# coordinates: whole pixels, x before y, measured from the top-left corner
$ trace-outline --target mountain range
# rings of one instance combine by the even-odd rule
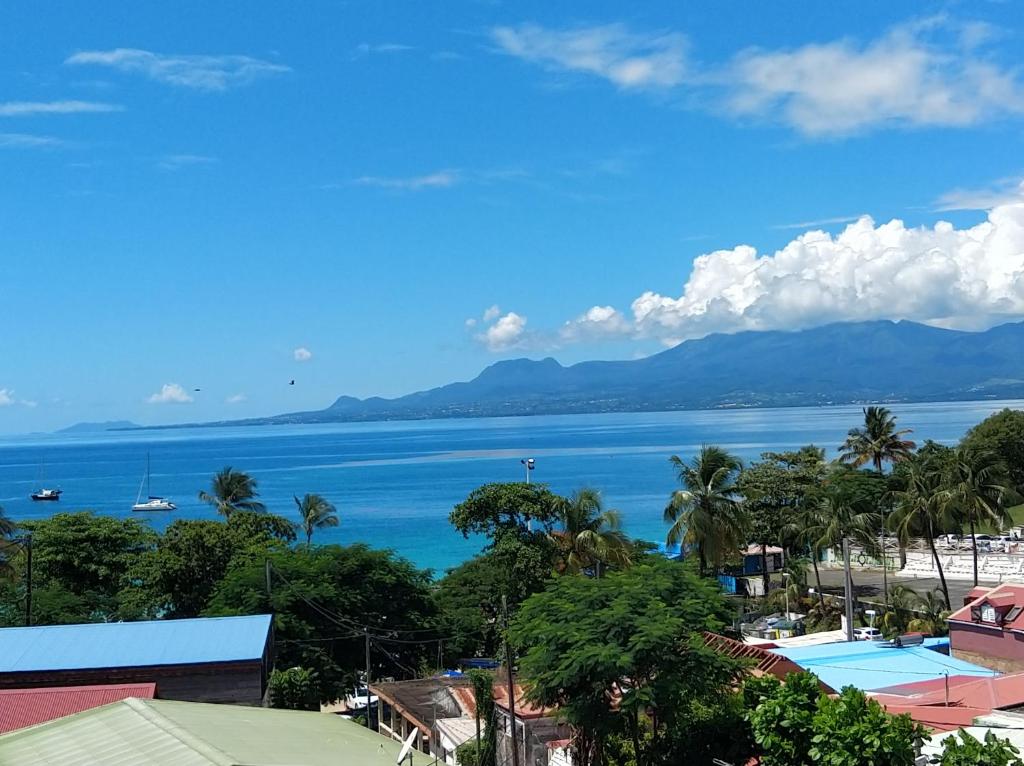
[[[553,358],[507,360],[490,365],[471,381],[454,383],[392,399],[342,396],[325,409],[259,418],[192,425],[247,425],[606,412],[822,405],[873,402],[939,401],[1024,398],[1024,322],[1005,324],[980,332],[949,330],[907,321],[873,321],[831,324],[799,331],[757,331],[708,335],[638,360],[584,362],[565,367]]]

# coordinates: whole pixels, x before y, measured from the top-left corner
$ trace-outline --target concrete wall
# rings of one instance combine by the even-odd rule
[[[1024,670],[1024,636],[992,626],[974,624],[950,623],[950,643],[953,656],[966,661],[1003,672],[1014,672]]]

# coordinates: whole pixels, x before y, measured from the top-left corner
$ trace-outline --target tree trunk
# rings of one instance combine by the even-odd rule
[[[949,593],[947,585],[939,556],[934,543],[934,538],[929,534],[928,539],[928,544],[935,562],[945,600],[947,609],[951,609],[951,605]],[[930,528],[928,533],[934,532]]]
[[[762,572],[763,590],[766,597],[768,595],[770,580],[767,562],[767,545],[762,542],[760,552],[761,550],[761,560]]]
[[[817,556],[818,558],[818,552],[813,547],[811,551],[812,562],[816,583],[816,588],[819,600],[819,605],[824,609],[824,600],[822,591],[822,587],[818,565]]]
[[[704,577],[706,574],[707,564],[703,545],[701,542],[698,546],[699,566],[699,572],[701,577]]]
[[[642,748],[640,743],[639,728],[638,713],[634,712],[632,715],[628,716],[631,740],[634,748],[634,759],[637,766],[643,766],[645,761],[642,755]]]
[[[972,543],[973,565],[973,583],[976,588],[978,585],[978,555],[976,539],[974,517],[973,510],[969,509],[968,513]]]

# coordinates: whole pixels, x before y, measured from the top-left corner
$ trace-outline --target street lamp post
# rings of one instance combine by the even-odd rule
[[[525,458],[520,461],[524,467],[525,473],[525,479],[527,484],[530,484],[530,474],[535,468],[535,460],[532,458]]]
[[[786,613],[786,619],[789,620],[790,608],[789,601],[788,584],[787,579],[791,577],[791,573],[782,572],[783,584],[785,593]]]

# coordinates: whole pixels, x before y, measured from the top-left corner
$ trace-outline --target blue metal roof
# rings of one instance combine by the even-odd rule
[[[971,675],[981,677],[997,676],[996,672],[941,653],[927,647],[948,645],[948,641],[926,640],[926,645],[898,648],[885,647],[874,641],[843,642],[803,647],[777,648],[770,651],[786,657],[804,669],[817,675],[819,679],[836,691],[846,686],[852,686],[865,691],[901,684],[939,678],[945,675]]]
[[[187,664],[257,660],[263,656],[272,620],[271,614],[250,616],[26,627],[0,629],[0,673]]]

